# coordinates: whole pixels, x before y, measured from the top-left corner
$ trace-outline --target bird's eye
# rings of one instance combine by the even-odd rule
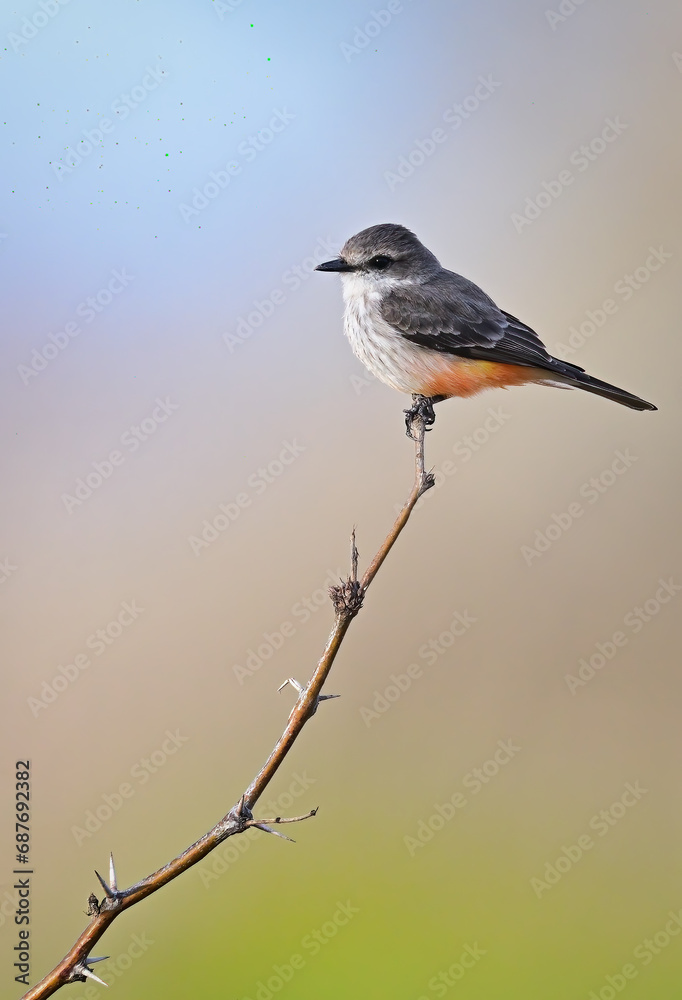
[[[376,255],[368,261],[370,268],[377,270],[383,270],[390,266],[393,262],[393,260],[390,256],[384,255]]]

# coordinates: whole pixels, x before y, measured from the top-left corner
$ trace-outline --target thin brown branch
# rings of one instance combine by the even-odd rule
[[[171,861],[139,882],[124,890],[118,890],[112,856],[109,884],[96,872],[105,894],[101,902],[92,894],[89,899],[90,922],[68,953],[48,975],[25,994],[22,1000],[44,1000],[68,983],[95,978],[88,966],[90,952],[110,924],[124,911],[158,890],[204,858],[229,837],[243,832],[253,826],[263,829],[269,824],[301,821],[315,815],[316,809],[301,817],[254,820],[252,809],[271,781],[307,722],[317,710],[319,702],[332,696],[320,694],[350,625],[362,606],[367,590],[407,522],[420,496],[434,484],[433,476],[425,471],[424,462],[425,423],[422,413],[414,412],[411,416],[411,435],[415,442],[415,481],[409,496],[360,582],[357,575],[358,559],[354,529],[351,540],[351,576],[329,591],[335,610],[335,621],[323,653],[307,686],[300,690],[299,697],[291,712],[285,729],[267,760],[238,802],[209,832]]]
[[[286,817],[266,818],[250,821],[245,825],[274,824],[284,824],[300,822],[315,816],[318,810],[316,807],[303,815],[295,817]]]

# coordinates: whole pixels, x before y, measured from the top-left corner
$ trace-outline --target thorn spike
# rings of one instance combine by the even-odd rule
[[[288,685],[290,685],[298,692],[299,696],[303,694],[303,687],[296,679],[292,678],[288,678],[278,687],[278,692],[280,692]]]
[[[107,897],[111,899],[115,898],[114,894],[111,890],[109,886],[96,869],[95,871],[96,877],[97,877]]]
[[[291,842],[296,843],[293,839],[279,832],[272,829],[265,824],[256,822],[251,825],[265,832],[276,836]]]
[[[110,853],[109,874],[109,879],[110,887],[115,894],[117,890],[117,879],[113,855],[114,852]]]
[[[80,965],[77,970],[81,974],[92,979],[97,982],[106,987],[109,985],[101,979],[89,969],[84,965]]]

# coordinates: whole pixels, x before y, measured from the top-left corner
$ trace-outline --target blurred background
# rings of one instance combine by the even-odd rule
[[[121,886],[146,876],[203,834],[237,801],[285,725],[295,694],[282,680],[308,680],[332,623],[326,588],[346,567],[352,525],[366,567],[413,482],[413,450],[404,433],[401,396],[368,377],[344,340],[339,277],[311,272],[352,234],[380,221],[405,223],[449,267],[479,282],[500,305],[536,328],[552,351],[658,404],[659,413],[637,413],[588,394],[531,387],[442,404],[427,446],[438,479],[379,575],[338,657],[327,689],[343,697],[320,708],[262,800],[260,815],[320,813],[294,829],[295,845],[256,833],[229,841],[202,864],[119,919],[95,950],[112,958],[95,969],[118,997],[288,998],[465,996],[471,998],[677,997],[682,897],[678,652],[682,575],[679,529],[679,341],[682,12],[674,2],[396,2],[325,4],[244,0],[120,0],[116,5],[23,1],[3,8],[0,71],[4,93],[0,262],[3,297],[1,598],[4,623],[0,947],[4,996],[22,994],[14,978],[14,764],[31,758],[32,984],[54,966],[86,924],[86,900],[114,850]],[[73,1000],[104,996],[96,983],[69,987]]]

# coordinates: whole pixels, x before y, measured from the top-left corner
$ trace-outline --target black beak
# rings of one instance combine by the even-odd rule
[[[349,264],[341,258],[339,258],[319,264],[314,270],[329,272],[346,272],[355,270],[354,266]]]

